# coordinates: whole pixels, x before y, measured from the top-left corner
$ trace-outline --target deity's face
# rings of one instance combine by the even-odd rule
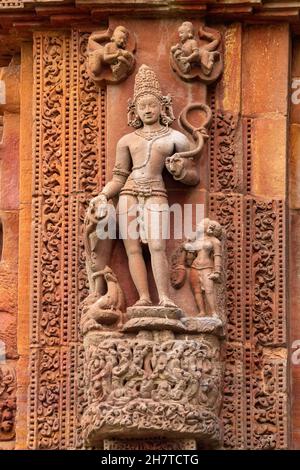
[[[150,95],[145,95],[137,99],[136,110],[138,115],[143,123],[149,125],[157,123],[159,121],[161,113],[161,105],[158,99],[154,95],[148,94]]]
[[[181,42],[185,42],[188,39],[192,37],[193,37],[193,31],[189,27],[185,25],[181,25],[178,30],[178,34],[181,41]]]
[[[113,36],[112,38],[117,46],[117,47],[124,48],[126,48],[125,47],[127,43],[127,35],[125,31],[116,29],[114,32]]]

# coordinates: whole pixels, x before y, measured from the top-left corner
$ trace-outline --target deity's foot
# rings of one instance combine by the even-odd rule
[[[202,310],[200,310],[197,315],[197,317],[206,317],[207,316],[205,312]]]
[[[147,307],[145,306],[150,306],[152,305],[152,301],[150,299],[144,298],[142,298],[138,300],[133,306],[134,307],[143,306]]]
[[[166,296],[165,296],[160,299],[159,306],[173,308],[178,308],[176,304],[170,299]]]

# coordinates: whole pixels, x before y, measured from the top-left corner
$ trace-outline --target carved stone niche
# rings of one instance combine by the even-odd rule
[[[195,236],[183,242],[171,261],[171,277],[163,235],[163,217],[151,218],[149,213],[158,215],[166,207],[167,194],[162,175],[164,165],[174,179],[191,186],[196,185],[200,178],[198,161],[201,156],[208,134],[212,111],[204,103],[191,103],[183,109],[180,120],[184,129],[193,136],[193,145],[184,134],[170,127],[174,119],[171,97],[163,95],[156,72],[143,63],[135,78],[133,98],[128,107],[128,124],[136,129],[122,138],[117,145],[116,158],[112,179],[106,184],[99,195],[91,199],[85,218],[84,233],[86,264],[91,293],[81,303],[81,329],[85,354],[84,367],[85,389],[87,404],[82,417],[81,426],[83,438],[87,447],[102,448],[107,445],[112,448],[124,439],[131,439],[130,448],[148,447],[142,441],[155,443],[152,439],[161,440],[160,448],[188,447],[219,447],[222,441],[222,429],[219,416],[222,398],[222,380],[221,341],[224,337],[225,309],[222,227],[216,222],[206,218],[196,226]],[[101,228],[106,227],[117,215],[111,210],[111,200],[118,195],[118,211],[124,216],[119,226],[128,259],[130,274],[139,296],[138,300],[126,309],[127,299],[111,266],[112,238],[102,236]],[[187,316],[183,305],[177,306],[171,296],[169,281],[179,290],[185,281],[189,282],[198,308],[193,316]],[[141,248],[141,244],[148,244],[159,305],[154,305],[150,292],[145,261]],[[195,108],[205,114],[196,129],[191,126],[186,116]],[[132,226],[134,221],[137,237],[123,229]],[[158,238],[153,233],[153,227],[160,228]],[[138,215],[131,212],[134,203],[138,208]]]
[[[201,333],[200,323],[197,332],[189,334],[177,333],[168,329],[163,329],[160,321],[158,329],[154,326],[149,330],[142,329],[133,334],[122,332],[90,332],[84,337],[85,360],[85,382],[88,404],[81,422],[86,445],[101,448],[103,440],[116,438],[147,439],[160,438],[162,447],[164,440],[192,440],[208,447],[219,447],[222,440],[221,423],[219,417],[221,404],[222,372],[220,337],[216,329],[208,333]],[[169,441],[165,448],[173,448]]]

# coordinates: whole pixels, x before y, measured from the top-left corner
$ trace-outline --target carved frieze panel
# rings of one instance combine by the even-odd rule
[[[73,98],[71,107],[72,111],[72,123],[74,126],[71,138],[72,144],[71,187],[73,191],[96,192],[99,188],[99,173],[106,169],[101,158],[105,158],[105,107],[106,103],[105,90],[99,89],[90,78],[87,69],[87,46],[89,33],[81,32],[73,29],[72,34],[72,94]]]
[[[242,173],[240,161],[238,141],[241,137],[240,132],[239,117],[227,111],[215,110],[214,96],[212,102],[212,106],[214,113],[214,117],[210,142],[210,187],[211,191],[220,192],[238,192],[241,184]]]
[[[287,429],[286,374],[287,352],[286,345],[285,264],[286,260],[284,251],[285,239],[285,212],[284,203],[280,200],[262,200],[249,198],[246,202],[246,235],[248,242],[246,246],[246,266],[245,270],[246,282],[245,328],[246,340],[251,339],[252,348],[246,351],[246,375],[248,383],[247,392],[247,418],[249,433],[247,437],[247,446],[251,448],[287,448]]]
[[[36,33],[34,45],[35,51],[34,69],[35,111],[36,119],[34,131],[35,139],[33,210],[33,263],[31,341],[32,346],[30,370],[31,380],[29,399],[29,418],[30,428],[28,440],[29,448],[80,448],[82,444],[78,427],[85,399],[81,396],[80,367],[81,350],[78,332],[78,305],[87,293],[82,234],[80,228],[83,221],[87,200],[91,197],[86,195],[98,189],[100,182],[98,176],[102,165],[99,156],[99,128],[105,133],[105,93],[96,91],[94,83],[89,80],[86,70],[86,52],[88,33],[75,31],[70,35],[51,32]],[[102,147],[106,141],[102,135]]]
[[[22,0],[1,0],[0,7],[0,9],[9,9],[24,8],[24,1]]]
[[[199,439],[212,445],[218,445],[221,439],[218,415],[221,403],[222,367],[220,361],[220,344],[217,338],[212,335],[191,336],[159,341],[157,333],[148,331],[147,338],[142,336],[123,338],[117,333],[111,339],[106,333],[85,337],[85,385],[87,392],[88,404],[82,419],[83,435],[87,443],[99,447],[99,440],[111,435],[123,437],[125,430],[128,437],[150,437],[158,433],[171,438],[189,437]]]
[[[279,200],[263,200],[247,199],[246,204],[246,228],[249,239],[246,248],[248,252],[246,270],[248,290],[246,300],[246,311],[251,315],[246,317],[246,338],[250,337],[261,345],[266,346],[274,344],[284,345],[286,340],[285,295],[285,261],[284,244],[285,222],[284,203]]]
[[[80,306],[88,294],[83,235],[84,216],[90,199],[98,193],[105,183],[107,165],[106,158],[106,89],[97,87],[87,74],[87,47],[90,31],[73,30],[71,34],[49,32],[35,33],[35,146],[33,211],[33,242],[32,321],[31,382],[29,400],[29,447],[49,449],[58,448],[82,448],[84,430],[80,421],[88,426],[94,416],[99,416],[99,410],[93,402],[92,395],[103,388],[102,381],[97,391],[93,380],[87,397],[83,366],[86,361],[79,330]],[[256,200],[249,195],[251,190],[251,120],[247,118],[244,128],[244,149],[243,162],[237,142],[240,138],[240,123],[238,117],[226,111],[216,111],[212,105],[214,120],[210,142],[210,206],[209,217],[218,221],[226,232],[226,287],[228,320],[223,392],[224,396],[222,415],[225,448],[286,448],[287,433],[285,421],[286,405],[285,297],[284,208],[282,201]],[[104,447],[126,449],[132,444],[120,438],[117,445],[111,438],[104,439]],[[11,397],[3,398],[2,418],[9,417],[4,408],[9,406],[13,409]],[[129,416],[126,392],[118,398],[126,412],[122,419]],[[168,439],[164,445],[171,449],[181,445],[179,440],[175,444]],[[138,443],[136,437],[133,449],[146,448],[144,443]],[[149,449],[161,448],[162,443],[150,442]],[[241,194],[242,179],[249,196]],[[177,403],[185,412],[191,404]],[[109,415],[111,404],[103,402]],[[141,408],[139,420],[146,419]],[[156,403],[149,407],[156,413]],[[111,376],[106,381],[104,388],[110,384]],[[106,426],[99,421],[99,429]],[[104,356],[104,369],[108,364]]]
[[[162,438],[153,438],[144,440],[132,439],[105,439],[103,448],[106,450],[148,450],[152,451],[171,450],[196,450],[197,448],[196,441],[192,439],[182,439],[170,440]]]
[[[7,441],[13,439],[15,436],[15,425],[16,403],[16,376],[14,367],[8,364],[0,365],[0,441]]]
[[[222,411],[224,426],[224,446],[231,448],[244,447],[262,449],[287,448],[287,435],[286,367],[287,355],[286,343],[285,284],[284,274],[286,260],[284,251],[285,239],[285,216],[284,203],[279,200],[256,199],[236,194],[211,194],[210,201],[210,213],[227,229],[227,280],[228,342],[226,346],[226,357],[224,381],[224,402]],[[246,441],[243,442],[244,429],[246,429]]]
[[[243,411],[245,403],[244,394],[244,356],[243,349],[244,327],[244,306],[243,259],[243,220],[244,214],[242,196],[237,194],[225,194],[219,193],[210,195],[210,214],[221,223],[226,231],[226,250],[227,254],[226,265],[227,331],[227,338],[225,350],[225,362],[222,416],[224,428],[224,447],[236,449],[244,447],[243,416]]]

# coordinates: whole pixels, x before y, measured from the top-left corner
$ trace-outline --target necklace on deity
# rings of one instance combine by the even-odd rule
[[[155,138],[158,137],[163,136],[163,135],[168,133],[169,132],[169,128],[166,126],[164,126],[159,129],[154,131],[152,131],[146,132],[141,129],[135,131],[135,135],[136,134],[146,140],[150,141]]]
[[[166,127],[162,127],[161,129],[149,133],[145,133],[141,130],[136,130],[135,133],[143,138],[148,141],[147,147],[148,145],[147,151],[146,158],[144,162],[141,165],[133,166],[132,170],[136,170],[144,168],[148,163],[151,157],[151,153],[152,147],[155,141],[159,139],[161,137],[169,133],[170,129],[167,125]]]

